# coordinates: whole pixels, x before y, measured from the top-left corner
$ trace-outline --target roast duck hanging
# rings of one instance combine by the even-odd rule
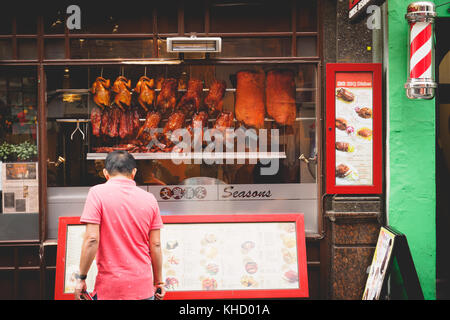
[[[155,92],[154,88],[155,84],[154,79],[151,79],[146,76],[142,76],[137,83],[135,88],[134,90],[138,95],[137,100],[140,106],[147,112],[153,105],[155,97]]]
[[[115,94],[114,101],[115,105],[119,107],[122,111],[125,111],[126,107],[130,107],[131,103],[131,80],[127,80],[124,76],[118,76],[113,85],[112,90]]]

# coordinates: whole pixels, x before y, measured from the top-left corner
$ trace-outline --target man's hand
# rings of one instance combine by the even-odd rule
[[[77,281],[75,289],[75,300],[82,300],[82,292],[85,292],[87,289],[86,281],[85,280],[77,279]]]
[[[157,284],[159,285],[155,285],[155,299],[158,300],[162,300],[164,298],[166,291],[163,284]],[[156,293],[156,292],[159,287],[161,289],[161,293]]]

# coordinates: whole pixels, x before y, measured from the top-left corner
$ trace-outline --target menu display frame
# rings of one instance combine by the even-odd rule
[[[307,268],[305,231],[303,214],[299,213],[291,213],[287,214],[265,214],[257,215],[253,214],[247,215],[205,215],[161,216],[166,229],[171,224],[183,225],[204,224],[263,223],[295,223],[295,230],[293,233],[295,237],[298,284],[297,288],[256,289],[228,290],[199,290],[173,291],[167,290],[164,300],[203,299],[235,299],[258,298],[306,298],[309,296]],[[66,275],[67,235],[68,227],[72,225],[80,225],[80,217],[60,217],[58,229],[58,241],[55,286],[55,300],[70,300],[74,299],[73,293],[64,293]]]
[[[331,63],[326,65],[326,194],[382,194],[383,150],[382,141],[383,137],[382,124],[382,65],[378,63]],[[365,107],[371,108],[371,122],[368,121],[370,127],[370,139],[359,139],[358,135],[360,127],[354,125],[349,121],[346,133],[353,136],[351,141],[362,141],[360,146],[365,146],[366,150],[368,144],[372,146],[365,156],[366,164],[363,169],[369,177],[369,183],[357,183],[359,178],[358,169],[351,165],[343,168],[350,172],[346,177],[345,185],[337,182],[338,160],[343,152],[337,149],[337,137],[342,134],[342,128],[338,129],[340,119],[337,108],[341,108],[342,98],[337,97],[338,90],[343,88],[348,90],[346,85],[338,85],[337,80],[338,74],[344,74],[355,79],[359,77],[366,78],[366,74],[371,74],[371,85],[365,85],[364,102],[371,100],[371,105],[367,106],[367,104],[357,105],[358,94],[354,94],[355,102],[348,102],[347,109],[353,108],[350,112],[354,112],[356,121],[361,120],[360,122],[367,120],[357,116],[354,109]],[[352,152],[346,152],[347,159],[354,160],[359,156],[363,164],[364,156],[358,155],[352,148]],[[369,89],[372,90],[369,98]]]

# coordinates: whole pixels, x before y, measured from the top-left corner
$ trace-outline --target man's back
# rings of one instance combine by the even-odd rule
[[[100,224],[100,238],[97,258],[98,272],[95,289],[99,299],[145,299],[153,296],[153,280],[151,266],[151,260],[149,252],[149,236],[150,230],[162,228],[162,223],[157,202],[153,195],[137,187],[133,180],[121,177],[109,179],[107,183],[91,187],[81,219],[82,223],[89,223]]]

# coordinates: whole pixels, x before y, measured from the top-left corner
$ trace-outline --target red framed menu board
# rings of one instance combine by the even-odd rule
[[[382,192],[382,73],[381,64],[338,64],[327,64],[326,71],[326,128],[326,189],[328,194],[378,194]]]
[[[211,299],[309,297],[306,252],[303,214],[274,214],[272,215],[204,215],[162,216],[164,225],[161,231],[161,242],[163,254],[163,277],[167,291],[165,299]],[[80,236],[84,226],[79,224],[79,217],[61,217],[59,224],[59,231],[55,291],[55,299],[73,299],[73,286],[71,277],[74,261],[79,261],[81,247]],[[96,269],[92,267],[88,274],[88,292],[92,291],[95,281]]]

